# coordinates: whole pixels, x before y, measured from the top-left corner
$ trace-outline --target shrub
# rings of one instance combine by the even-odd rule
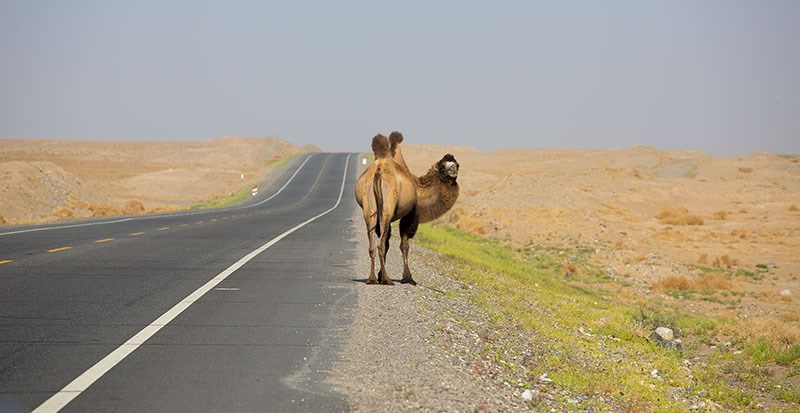
[[[673,208],[665,207],[655,216],[661,224],[674,225],[703,225],[704,221],[702,217],[698,215],[690,213],[686,208],[680,207]]]
[[[730,269],[734,266],[738,265],[738,260],[732,258],[726,254],[727,255],[718,256],[714,262],[714,266],[718,268],[726,268]]]
[[[711,273],[694,280],[690,280],[686,277],[682,275],[674,276],[669,276],[653,284],[653,289],[681,291],[690,290],[730,290],[734,287],[733,283],[727,280],[723,275],[716,273]]]

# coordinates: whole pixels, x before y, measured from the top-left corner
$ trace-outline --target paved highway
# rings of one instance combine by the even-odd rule
[[[354,259],[353,188],[359,158],[353,154],[313,154],[298,158],[271,187],[239,206],[207,211],[83,221],[52,225],[0,229],[0,412],[15,411],[65,412],[334,411],[348,410],[345,401],[322,382],[339,345],[338,337],[349,323],[346,310],[355,304],[354,275],[350,262]]]

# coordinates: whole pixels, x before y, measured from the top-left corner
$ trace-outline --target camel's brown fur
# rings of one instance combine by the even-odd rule
[[[404,137],[399,132],[393,132],[388,139],[382,135],[376,135],[373,139],[372,144],[375,160],[357,180],[355,191],[356,200],[364,212],[364,217],[367,228],[371,261],[369,283],[393,284],[384,265],[391,235],[391,222],[400,220],[401,243],[404,265],[404,272],[401,282],[415,284],[408,266],[408,241],[415,235],[419,222],[428,222],[440,216],[450,209],[457,199],[459,188],[456,181],[459,165],[453,156],[448,154],[430,168],[426,175],[416,178],[408,169],[399,146]],[[379,280],[375,275],[375,255],[377,251],[380,263]]]

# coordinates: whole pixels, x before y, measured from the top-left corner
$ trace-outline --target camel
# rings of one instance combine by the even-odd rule
[[[371,261],[369,277],[366,284],[393,284],[386,269],[386,254],[388,250],[392,222],[400,220],[401,245],[404,269],[401,282],[416,285],[408,265],[409,240],[415,236],[419,224],[431,221],[439,217],[452,208],[458,196],[459,190],[457,180],[459,164],[451,154],[444,155],[441,160],[431,166],[425,175],[417,177],[412,174],[406,164],[399,146],[404,137],[399,132],[393,132],[388,139],[380,134],[373,138],[372,147],[376,159],[358,178],[355,188],[355,197],[364,214],[369,244],[369,252]],[[377,278],[375,272],[375,257],[377,253],[380,269]]]

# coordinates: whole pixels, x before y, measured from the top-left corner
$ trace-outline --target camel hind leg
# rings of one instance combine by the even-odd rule
[[[418,228],[419,220],[415,210],[403,217],[400,221],[401,242],[400,246],[402,254],[404,270],[401,282],[414,285],[418,284],[413,279],[408,263],[409,241],[415,234]]]
[[[387,226],[385,232],[386,230],[385,238],[381,236],[381,240],[385,240],[383,244],[384,248],[382,255],[384,264],[388,262],[387,258],[390,247],[391,230],[391,226]],[[385,268],[381,268],[380,272],[378,276],[381,279],[385,278],[388,279],[389,277],[387,272]]]
[[[370,272],[369,277],[367,280],[367,284],[377,284],[378,282],[375,271],[375,261],[377,249],[376,246],[376,240],[377,236],[374,229],[368,229],[369,250],[370,260],[371,260],[370,267]]]
[[[387,219],[381,221],[382,227],[386,230],[382,231],[381,237],[378,243],[378,254],[380,262],[379,281],[380,284],[389,285],[394,285],[389,276],[386,267],[386,255],[389,243],[388,241],[390,234],[390,227],[391,221]]]

